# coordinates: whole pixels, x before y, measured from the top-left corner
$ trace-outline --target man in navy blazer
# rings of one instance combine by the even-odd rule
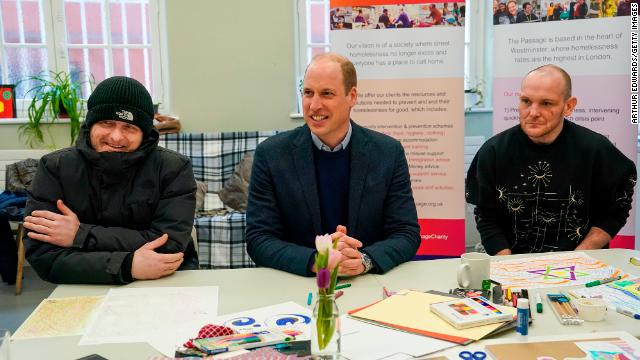
[[[340,276],[352,276],[368,272],[383,273],[414,257],[420,242],[419,228],[406,157],[400,142],[388,136],[362,127],[350,120],[350,112],[357,100],[357,80],[354,65],[346,58],[332,52],[315,57],[305,72],[303,95],[303,111],[306,125],[271,137],[259,145],[255,154],[249,189],[246,236],[248,253],[257,265],[270,267],[305,276],[314,276],[315,236],[327,233],[339,238],[337,248],[342,254],[339,270]]]

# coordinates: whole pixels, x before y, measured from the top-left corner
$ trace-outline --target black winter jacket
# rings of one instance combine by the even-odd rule
[[[194,217],[196,184],[189,159],[177,153],[157,146],[159,134],[154,130],[150,132],[136,151],[129,153],[104,152],[98,153],[90,146],[89,129],[83,125],[75,147],[66,148],[46,155],[41,158],[35,178],[29,190],[25,215],[30,215],[33,210],[47,210],[59,213],[55,203],[59,198],[77,215],[81,223],[71,248],[63,248],[25,237],[26,256],[32,266],[43,279],[56,283],[126,283],[132,281],[131,270],[133,252],[145,244],[167,233],[169,238],[166,244],[155,250],[164,253],[184,252],[185,256],[180,269],[198,269],[198,261],[191,235]]]

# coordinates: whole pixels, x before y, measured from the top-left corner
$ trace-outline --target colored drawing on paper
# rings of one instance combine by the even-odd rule
[[[238,313],[219,316],[214,323],[221,324],[230,328],[239,333],[244,333],[253,332],[265,329],[276,329],[289,334],[301,334],[296,336],[297,339],[305,340],[309,338],[309,331],[311,320],[311,310],[292,302],[285,303],[244,311]]]
[[[601,298],[612,308],[621,307],[629,310],[635,313],[640,313],[640,297],[637,297],[617,286],[618,283],[631,283],[638,284],[640,283],[640,279],[633,280],[622,280],[600,286],[596,286],[588,288],[584,287],[570,290],[569,292],[576,297],[593,298]]]
[[[16,108],[15,89],[15,85],[0,85],[0,118],[16,118]]]
[[[227,320],[223,325],[233,329],[238,332],[255,331],[262,328],[269,329],[277,328],[282,329],[293,329],[310,324],[311,320],[309,316],[298,314],[277,314],[263,320],[262,322],[253,317],[240,317]]]
[[[574,343],[588,356],[584,359],[597,360],[640,360],[638,356],[638,349],[635,349],[628,345],[625,341],[619,340],[615,340],[611,341],[590,341],[578,342]]]
[[[622,280],[616,281],[607,285],[613,288],[617,289],[634,298],[640,301],[640,278],[633,280]]]
[[[13,336],[14,339],[23,339],[44,337],[71,336],[81,335],[86,324],[90,316],[103,297],[101,296],[80,296],[82,297],[52,298],[43,300],[29,317],[20,327]]]
[[[536,288],[586,284],[588,282],[620,275],[624,278],[628,276],[619,269],[608,265],[581,252],[564,253],[501,261],[495,261],[491,263],[491,279],[501,283],[504,288],[525,288],[529,289]]]

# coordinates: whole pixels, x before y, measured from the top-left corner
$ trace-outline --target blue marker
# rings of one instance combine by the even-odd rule
[[[522,335],[528,335],[529,317],[529,303],[528,299],[524,298],[519,298],[517,305],[517,318],[516,331]]]
[[[312,292],[309,292],[308,295],[307,301],[307,305],[311,305],[312,297]]]
[[[640,314],[633,313],[633,312],[624,308],[620,307],[616,307],[616,312],[638,320],[640,320]]]

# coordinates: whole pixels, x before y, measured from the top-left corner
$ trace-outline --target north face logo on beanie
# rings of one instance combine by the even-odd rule
[[[133,115],[131,112],[124,110],[120,110],[122,111],[117,111],[116,114],[120,119],[129,121],[133,121],[134,119]]]

